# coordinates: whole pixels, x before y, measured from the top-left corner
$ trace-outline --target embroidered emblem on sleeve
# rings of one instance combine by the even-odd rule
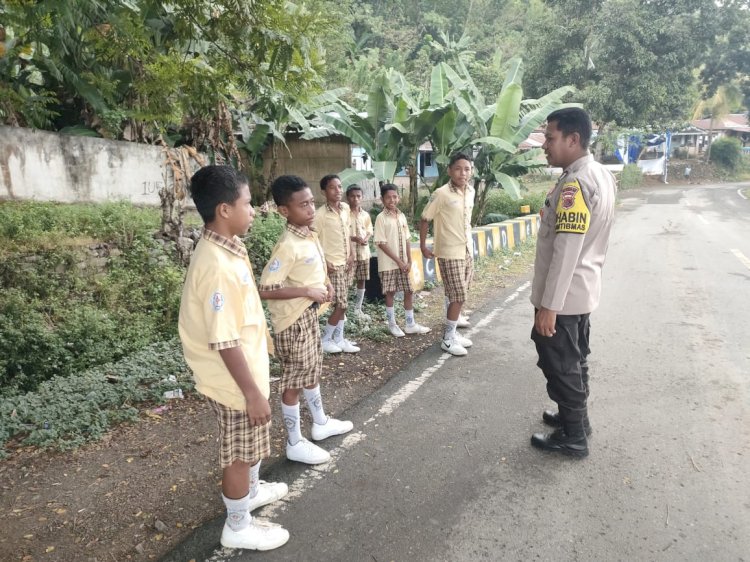
[[[556,210],[556,232],[583,233],[588,231],[590,220],[590,211],[583,196],[579,182],[576,180],[564,183],[561,191]]]
[[[221,292],[217,291],[212,294],[211,300],[211,306],[215,312],[220,312],[224,308],[225,302],[225,297]]]
[[[281,266],[281,261],[277,258],[273,260],[269,266],[269,271],[271,272],[275,272],[279,270]]]

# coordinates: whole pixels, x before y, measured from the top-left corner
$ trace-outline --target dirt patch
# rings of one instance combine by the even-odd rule
[[[119,426],[100,442],[66,453],[51,453],[28,449],[18,450],[0,464],[0,561],[89,561],[156,560],[167,552],[197,527],[223,513],[216,445],[217,431],[213,415],[204,401],[192,393],[181,400],[170,401],[166,407],[145,409],[138,423]],[[322,384],[327,412],[336,415],[382,386],[385,382],[440,337],[443,295],[441,288],[422,294],[424,307],[417,319],[434,330],[426,336],[392,339],[381,343],[362,341],[360,354],[325,357]],[[480,261],[468,306],[477,308],[528,273],[534,250],[530,244],[521,251]],[[272,430],[272,456],[263,466],[283,461],[284,426],[276,422]],[[277,382],[271,386],[275,421],[280,419]],[[303,422],[303,431],[309,427],[309,418]]]

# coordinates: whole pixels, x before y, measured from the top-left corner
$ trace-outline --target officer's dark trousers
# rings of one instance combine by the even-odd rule
[[[589,379],[587,357],[590,353],[589,342],[590,329],[589,314],[582,315],[557,315],[555,328],[556,332],[552,337],[541,336],[533,327],[531,337],[535,343],[539,358],[537,363],[547,380],[547,390],[550,398],[558,404],[560,416],[566,428],[580,429],[587,414],[587,400],[589,393]]]

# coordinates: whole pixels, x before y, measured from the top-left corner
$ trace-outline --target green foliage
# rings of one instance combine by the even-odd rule
[[[490,213],[485,215],[480,222],[481,225],[485,225],[497,223],[502,222],[511,218],[507,215],[498,213]]]
[[[628,189],[638,187],[643,184],[643,174],[637,164],[628,164],[624,166],[619,179],[619,187],[622,189]]]
[[[710,160],[730,172],[736,171],[740,166],[742,162],[742,146],[739,139],[724,136],[718,139],[711,144],[710,151]]]
[[[269,213],[268,215],[256,217],[252,227],[245,241],[251,263],[255,274],[259,276],[269,259],[272,251],[283,231],[286,225],[286,220],[277,213]]]
[[[61,239],[88,237],[104,242],[122,246],[130,244],[137,236],[150,234],[158,224],[160,212],[156,209],[138,208],[126,202],[95,204],[63,204],[44,202],[36,202],[0,201],[0,243],[3,248],[40,245],[59,244]]]
[[[537,214],[544,204],[545,194],[540,192],[536,193],[530,193],[519,199],[515,199],[512,195],[503,190],[495,189],[489,193],[487,201],[485,217],[492,215],[498,215],[505,216],[505,218],[521,216],[520,206],[528,205],[532,214]],[[495,223],[500,221],[491,221]]]
[[[113,425],[119,422],[138,418],[138,410],[132,404],[145,401],[163,402],[163,391],[179,387],[185,390],[192,388],[192,380],[185,365],[179,340],[175,338],[168,341],[153,344],[123,360],[85,371],[79,371],[67,376],[57,376],[41,384],[35,391],[22,394],[5,393],[0,399],[0,456],[3,456],[3,447],[11,437],[26,445],[34,445],[43,448],[69,449],[99,438]]]
[[[59,205],[35,203],[5,203],[0,205],[0,238],[5,252],[0,265],[0,283],[5,288],[0,295],[0,387],[5,389],[32,390],[42,381],[83,371],[96,365],[120,359],[152,342],[174,335],[184,272],[162,245],[150,235],[158,224],[158,211],[151,209],[141,209],[125,204],[101,205]],[[117,251],[106,259],[91,251],[90,246]],[[110,246],[92,245],[90,239],[107,240]]]

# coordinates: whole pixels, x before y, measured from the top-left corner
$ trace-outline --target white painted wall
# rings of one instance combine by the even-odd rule
[[[165,162],[164,149],[156,146],[94,138],[73,136],[22,128],[0,126],[0,199],[34,200],[64,202],[99,202],[125,200],[137,204],[160,206],[158,191],[173,174]]]

